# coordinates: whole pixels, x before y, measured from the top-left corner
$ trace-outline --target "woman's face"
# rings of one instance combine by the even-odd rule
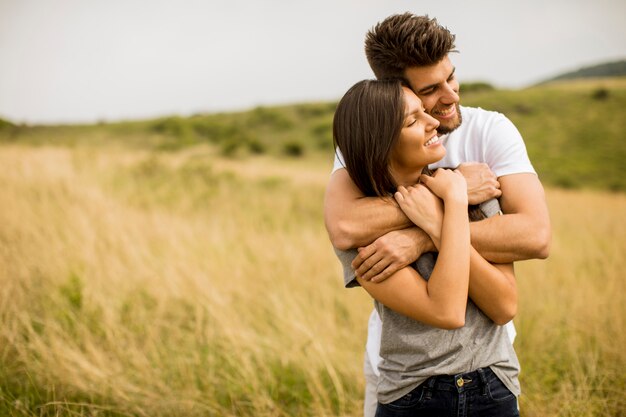
[[[403,87],[405,110],[404,123],[399,138],[391,151],[390,165],[391,171],[400,185],[403,179],[408,179],[419,175],[424,167],[441,159],[445,156],[445,150],[441,143],[436,130],[440,122],[426,113],[421,101],[409,88]]]

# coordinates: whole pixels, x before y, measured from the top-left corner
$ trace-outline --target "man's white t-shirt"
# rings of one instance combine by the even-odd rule
[[[449,134],[442,136],[442,142],[446,150],[446,156],[439,162],[428,166],[432,169],[444,167],[449,168],[455,168],[464,162],[482,162],[487,164],[497,177],[513,174],[526,173],[536,173],[528,157],[525,145],[519,132],[510,120],[500,113],[476,108],[460,106],[462,123],[459,127]],[[374,372],[378,375],[379,352],[382,324],[380,317],[374,308],[370,316],[368,324],[368,336],[366,344],[366,351]],[[338,169],[345,168],[342,153],[337,149],[333,168],[333,172]],[[510,321],[506,326],[512,344],[516,334],[514,324]]]

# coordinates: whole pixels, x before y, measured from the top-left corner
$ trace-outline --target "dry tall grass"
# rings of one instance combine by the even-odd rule
[[[367,316],[372,304],[363,290],[342,290],[339,269],[322,224],[322,198],[329,163],[313,160],[283,161],[259,158],[242,161],[219,160],[207,148],[169,154],[126,150],[1,146],[0,157],[0,412],[14,416],[104,415],[169,416],[359,416],[363,387],[361,366]],[[626,196],[550,190],[548,194],[554,229],[554,244],[550,260],[523,263],[517,268],[521,291],[517,347],[524,369],[523,416],[594,416],[623,415],[625,382],[624,281],[626,238]]]
[[[549,190],[548,197],[553,229],[553,243],[550,258],[546,261],[528,261],[519,264],[517,276],[520,289],[520,309],[516,321],[519,333],[516,347],[523,367],[522,382],[526,394],[522,399],[522,406],[528,416],[626,416],[626,377],[623,372],[626,367],[626,329],[625,325],[626,309],[624,272],[626,268],[626,195]]]

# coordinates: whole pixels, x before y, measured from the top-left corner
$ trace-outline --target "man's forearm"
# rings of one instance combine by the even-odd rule
[[[352,266],[357,276],[365,280],[372,280],[376,282],[383,281],[397,271],[415,262],[423,253],[436,251],[436,247],[428,234],[414,225],[408,228],[390,232],[376,239],[369,245],[359,248],[358,254],[352,262]]]
[[[473,247],[487,260],[494,263],[509,263],[517,261],[532,259],[545,259],[549,252],[549,232],[533,218],[520,214],[509,214],[494,217],[478,222],[471,223],[471,238]]]
[[[503,192],[500,201],[504,215],[496,216],[471,224],[471,237],[473,247],[488,261],[496,263],[510,263],[515,261],[531,259],[544,259],[548,256],[551,238],[551,229],[548,211],[542,186],[534,174],[516,174],[499,178]]]
[[[334,246],[340,249],[345,249],[361,247],[369,244],[379,237],[389,232],[402,229],[413,225],[400,209],[390,201],[386,199],[369,197],[351,202],[344,207],[339,208],[336,212],[327,213],[327,222],[330,239]]]
[[[393,198],[387,198],[365,197],[359,189],[353,183],[345,169],[340,169],[331,176],[326,192],[324,206],[324,213],[327,230],[331,241],[336,248],[344,250],[364,246],[369,244],[379,237],[391,231],[405,228],[413,225],[399,207]]]

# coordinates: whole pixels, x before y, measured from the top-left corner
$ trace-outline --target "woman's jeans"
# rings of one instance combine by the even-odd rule
[[[496,376],[490,368],[481,368],[476,371],[457,375],[447,375],[431,377],[412,391],[399,399],[388,404],[378,404],[376,417],[406,417],[410,416],[443,417],[519,417],[517,399]]]

